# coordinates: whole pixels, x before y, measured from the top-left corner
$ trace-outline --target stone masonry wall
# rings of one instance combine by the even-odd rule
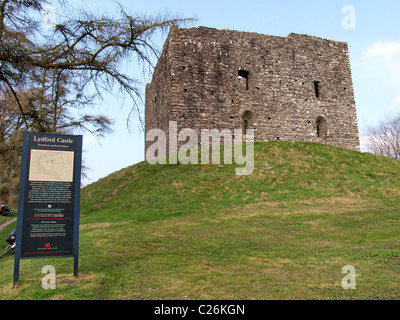
[[[152,81],[146,88],[146,110],[145,114],[146,132],[151,129],[158,128],[168,132],[168,121],[177,121],[179,130],[186,128],[193,128],[200,134],[201,129],[224,129],[255,128],[255,141],[303,141],[323,143],[354,150],[359,150],[359,138],[352,80],[347,43],[328,40],[312,36],[291,33],[287,38],[229,30],[218,30],[204,27],[185,29],[173,27],[168,36],[160,59],[155,69]]]

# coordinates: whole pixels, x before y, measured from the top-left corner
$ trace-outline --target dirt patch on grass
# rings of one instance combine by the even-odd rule
[[[222,220],[228,220],[234,218],[238,218],[245,219],[268,214],[274,215],[273,214],[280,203],[280,201],[264,201],[266,202],[261,202],[253,204],[249,204],[230,210],[229,213],[224,213],[219,216]]]
[[[7,226],[17,220],[17,218],[15,218],[10,220],[9,220],[5,222],[0,225],[0,231],[1,231]]]
[[[104,222],[102,223],[92,223],[88,224],[80,225],[80,230],[96,229],[99,228],[106,228],[111,226],[115,224],[114,223]]]
[[[112,190],[109,196],[105,197],[101,203],[99,204],[94,205],[95,209],[98,209],[105,205],[106,202],[116,195],[119,190],[128,184],[129,180],[123,180],[118,186]]]
[[[359,207],[360,205],[364,205],[369,206],[372,204],[377,205],[381,204],[381,200],[377,199],[363,199],[359,197],[333,197],[331,198],[323,198],[319,199],[311,198],[309,199],[296,201],[296,203],[300,204],[309,205],[321,205],[328,206],[335,205],[335,206],[339,204],[341,206],[355,206]]]
[[[173,182],[173,186],[178,187],[176,188],[182,187],[183,183],[181,182],[175,182],[177,181]]]
[[[331,241],[316,241],[312,242],[309,242],[308,245],[312,247],[327,247],[336,248],[343,247],[338,244],[338,243]]]

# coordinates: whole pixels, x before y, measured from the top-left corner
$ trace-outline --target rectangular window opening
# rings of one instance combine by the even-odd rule
[[[320,98],[320,82],[318,81],[314,81],[315,94],[316,98]]]
[[[239,70],[238,73],[238,78],[241,79],[245,79],[246,83],[246,90],[250,90],[249,89],[248,81],[249,71],[243,70]]]

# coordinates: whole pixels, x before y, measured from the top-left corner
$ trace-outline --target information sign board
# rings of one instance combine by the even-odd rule
[[[82,144],[82,136],[24,132],[24,136],[21,167],[20,182],[15,259],[14,284],[18,281],[19,273],[19,260],[30,258],[63,257],[75,257],[74,274],[77,275],[79,228],[80,187]]]

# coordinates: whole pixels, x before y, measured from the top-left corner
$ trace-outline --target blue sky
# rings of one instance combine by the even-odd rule
[[[330,39],[348,42],[359,125],[360,134],[362,134],[366,124],[373,124],[400,110],[400,2],[396,0],[364,1],[356,0],[302,0],[261,1],[251,0],[218,0],[188,1],[176,0],[170,1],[154,0],[136,1],[120,0],[119,3],[125,7],[128,12],[149,15],[166,12],[184,17],[194,17],[198,19],[192,26],[205,26],[220,29],[224,28],[280,36],[286,36],[292,32],[308,34]],[[90,168],[89,180],[83,181],[87,184],[120,169],[144,160],[144,134],[134,130],[130,133],[125,125],[129,110],[128,106],[120,108],[119,97],[111,97],[102,102],[97,109],[115,120],[114,133],[98,141],[92,137],[84,135],[84,156],[86,165]],[[73,6],[111,14],[117,10],[116,2],[99,0],[69,1]],[[342,8],[349,4],[355,11],[355,29],[344,29],[342,21],[348,17],[349,12],[342,13]],[[145,77],[138,69],[132,68],[133,72],[138,72],[134,76],[142,81],[144,89],[145,83],[150,81],[150,77]],[[157,39],[158,47],[162,47],[165,35]]]

